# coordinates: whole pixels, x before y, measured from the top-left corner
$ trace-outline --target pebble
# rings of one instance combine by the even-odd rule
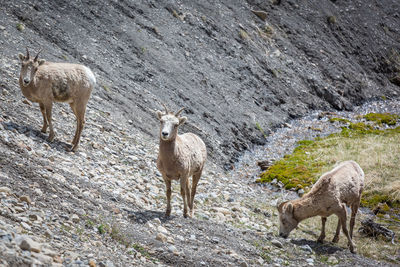
[[[162,242],[163,243],[167,242],[167,236],[162,233],[158,233],[156,237],[156,240],[158,240]]]
[[[304,251],[309,252],[307,253],[312,253],[313,252],[312,248],[308,245],[303,245],[299,247]]]
[[[327,259],[327,263],[329,263],[331,265],[335,265],[339,263],[338,259],[334,256],[329,256],[328,261]]]
[[[162,226],[161,225],[157,227],[157,231],[163,234],[168,234],[168,230]]]
[[[31,239],[27,237],[26,237],[21,241],[20,245],[19,245],[22,250],[26,250],[36,252],[40,252],[41,250],[41,244],[36,242]]]
[[[10,193],[11,191],[11,189],[7,187],[3,186],[1,187],[0,188],[0,192]]]
[[[279,248],[283,248],[283,246],[281,242],[279,240],[273,239],[272,241],[271,239],[271,244],[272,244],[277,247]]]
[[[170,245],[169,247],[168,245],[168,250],[171,252],[176,255],[179,255],[179,251],[178,250],[174,245]]]

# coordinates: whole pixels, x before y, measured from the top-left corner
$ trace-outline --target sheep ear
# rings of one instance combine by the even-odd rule
[[[24,55],[21,53],[19,53],[18,56],[21,61],[24,61],[25,59],[25,55]]]
[[[181,125],[186,122],[187,118],[188,117],[182,116],[184,117],[180,117],[179,120],[179,125]]]
[[[43,59],[40,59],[38,60],[39,66],[45,63],[47,61]]]
[[[278,211],[281,212],[282,212],[284,204],[288,202],[286,201],[281,203],[277,206]]]
[[[157,116],[159,120],[160,120],[163,114],[161,111],[157,110],[156,113]]]
[[[289,213],[293,213],[293,207],[292,203],[289,202],[286,206],[286,208],[288,212]]]

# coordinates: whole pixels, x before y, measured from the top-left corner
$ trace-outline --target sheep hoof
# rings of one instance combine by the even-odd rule
[[[169,217],[171,213],[170,209],[169,211],[168,209],[165,214],[166,217]]]
[[[46,133],[47,131],[47,127],[43,127],[41,130],[42,133]]]
[[[76,152],[78,148],[78,145],[73,145],[71,149],[69,150],[72,152]]]
[[[323,243],[324,242],[324,238],[320,238],[322,237],[318,238],[317,242],[319,243]]]
[[[339,237],[334,237],[332,241],[334,243],[338,243],[339,239]]]
[[[48,142],[53,142],[55,137],[54,134],[53,135],[49,135],[48,139],[47,137]]]

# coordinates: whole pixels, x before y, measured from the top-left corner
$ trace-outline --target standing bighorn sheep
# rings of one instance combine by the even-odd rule
[[[38,59],[39,53],[34,58],[30,57],[28,48],[26,56],[19,52],[19,58],[21,62],[21,70],[19,80],[19,84],[23,94],[26,98],[33,102],[38,102],[43,116],[43,126],[41,130],[44,134],[49,126],[50,130],[48,139],[51,143],[55,137],[52,121],[52,108],[53,102],[68,102],[76,117],[77,123],[75,134],[72,143],[72,151],[76,151],[78,146],[85,119],[86,106],[96,82],[95,76],[90,69],[82,65],[77,64],[59,63],[47,62],[43,59]]]
[[[309,192],[301,198],[294,200],[281,203],[278,207],[280,224],[279,235],[286,238],[293,229],[297,226],[299,222],[305,219],[316,216],[321,216],[322,222],[322,230],[317,242],[323,242],[325,235],[325,224],[328,216],[335,214],[339,217],[335,236],[332,242],[338,242],[341,227],[348,240],[348,245],[352,253],[355,252],[352,240],[355,219],[359,206],[364,184],[364,173],[360,166],[355,161],[347,161],[342,163],[330,171],[322,175]],[[350,235],[346,227],[347,214],[346,205],[351,207]]]
[[[161,173],[166,185],[166,191],[167,203],[166,216],[169,216],[171,212],[171,184],[172,180],[179,180],[181,187],[181,195],[183,200],[184,206],[183,214],[185,218],[188,217],[188,205],[190,210],[189,216],[193,217],[193,207],[194,197],[196,193],[196,188],[202,173],[203,168],[207,157],[206,147],[203,141],[196,135],[192,133],[186,133],[178,136],[178,127],[185,122],[188,118],[179,116],[183,108],[175,113],[169,112],[164,104],[165,112],[157,111],[156,114],[161,124],[160,131],[160,136],[159,153],[157,161],[157,168]],[[189,186],[189,177],[192,176],[192,187],[190,193]]]

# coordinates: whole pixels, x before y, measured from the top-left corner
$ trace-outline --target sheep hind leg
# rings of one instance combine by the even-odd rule
[[[194,197],[196,193],[197,185],[200,179],[202,172],[202,170],[200,170],[200,171],[194,174],[192,180],[192,187],[191,191],[190,208],[191,215],[193,218],[194,212]]]
[[[46,110],[44,104],[40,103],[39,104],[40,110],[42,114],[43,118],[43,125],[41,131],[42,133],[46,133],[48,126],[48,124],[46,116]]]
[[[323,242],[325,238],[325,226],[327,219],[326,217],[321,217],[322,226],[321,233],[317,241],[317,242],[322,243],[323,243]]]
[[[342,208],[338,215],[340,218],[342,228],[343,232],[346,236],[348,240],[348,244],[350,251],[350,252],[355,253],[355,250],[354,245],[351,238],[347,228],[346,222],[347,220],[347,214],[346,205],[344,204],[342,204]]]
[[[80,138],[81,136],[85,121],[85,113],[86,107],[85,105],[81,106],[77,105],[75,109],[77,122],[77,127],[74,138],[72,144],[73,145],[71,151],[76,151],[79,145]]]
[[[181,196],[183,200],[184,207],[183,211],[183,215],[186,219],[188,216],[188,204],[186,194],[187,196],[187,183],[188,177],[186,176],[187,177],[182,177],[180,181],[181,187]]]
[[[356,216],[358,211],[360,200],[359,198],[351,207],[351,211],[350,228],[350,237],[353,238],[353,232],[355,221]]]
[[[53,142],[55,135],[52,122],[52,107],[53,103],[52,102],[44,104],[45,109],[46,117],[50,130],[48,140],[49,142]]]

